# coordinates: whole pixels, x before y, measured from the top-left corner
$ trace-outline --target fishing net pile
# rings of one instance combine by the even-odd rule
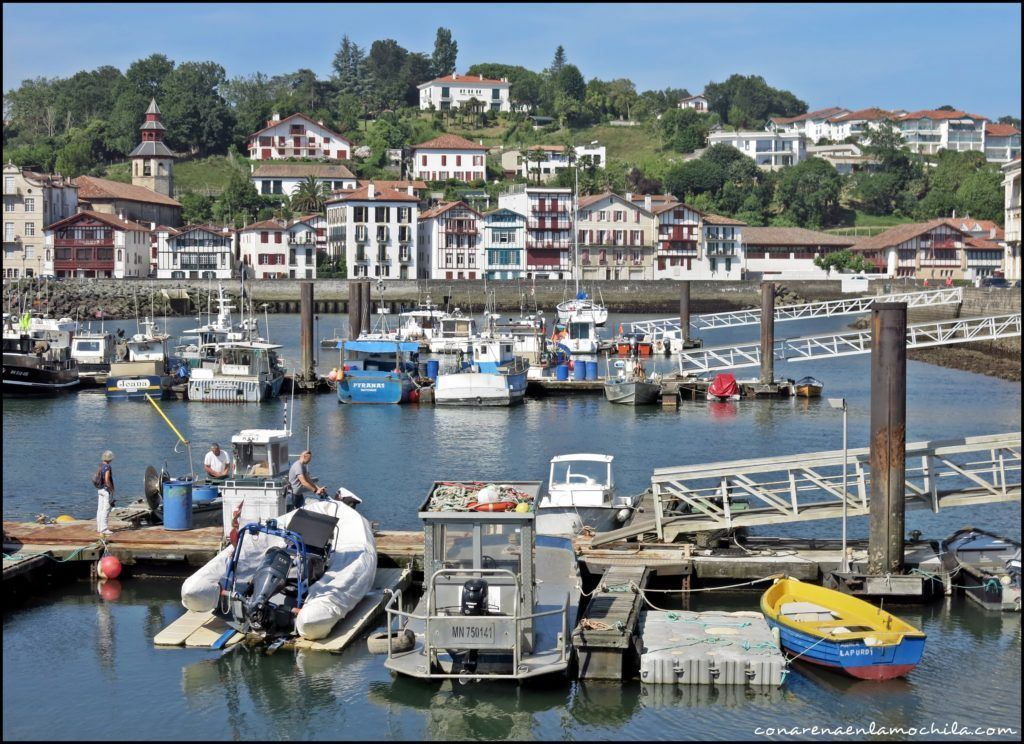
[[[532,510],[533,496],[511,485],[480,482],[443,482],[436,486],[428,502],[428,511],[436,512],[447,511],[463,512],[479,510],[481,506],[491,504],[502,508],[489,509],[495,511],[512,511],[524,503]]]

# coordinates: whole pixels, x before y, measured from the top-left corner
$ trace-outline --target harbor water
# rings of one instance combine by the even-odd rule
[[[125,578],[116,599],[81,580],[43,593],[3,616],[4,739],[364,739],[387,740],[492,739],[583,740],[814,738],[810,727],[936,727],[930,737],[896,733],[887,738],[962,738],[965,728],[1012,727],[990,738],[1013,740],[1020,736],[1020,614],[984,612],[960,597],[892,610],[929,634],[923,661],[906,679],[883,683],[855,682],[796,663],[780,690],[656,686],[563,681],[539,687],[486,683],[431,685],[392,677],[361,642],[340,655],[282,651],[270,656],[244,648],[229,652],[153,648],[153,636],[182,613],[179,578]],[[292,456],[308,446],[315,453],[309,469],[330,491],[342,484],[362,497],[361,513],[385,529],[418,530],[415,509],[435,480],[546,480],[550,457],[579,451],[612,454],[618,490],[631,493],[648,488],[653,468],[842,448],[842,415],[822,399],[743,400],[724,404],[684,400],[677,410],[610,405],[601,395],[547,396],[510,409],[340,405],[332,394],[289,399]],[[28,520],[40,514],[94,518],[96,494],[89,481],[101,451],[111,448],[119,505],[141,496],[145,467],[165,465],[172,476],[198,470],[211,441],[226,446],[241,428],[279,428],[286,401],[236,405],[164,401],[160,406],[192,445],[191,458],[149,404],[108,403],[101,392],[83,392],[45,400],[4,399],[3,519]],[[908,361],[907,442],[1021,430],[1021,384]],[[868,446],[871,357],[862,355],[821,361],[776,364],[776,377],[814,376],[825,382],[824,396],[848,399],[850,448]],[[1010,502],[942,511],[909,510],[905,527],[936,540],[967,524],[1020,538],[1020,503]],[[756,610],[759,592],[695,594],[689,609]],[[298,360],[298,315],[270,317],[268,333],[290,363]],[[798,537],[839,537],[841,524],[834,520],[757,528],[756,534]],[[778,338],[845,331],[849,318],[776,323]],[[702,332],[706,346],[755,340],[757,326]],[[346,316],[320,316],[317,339],[347,325]],[[337,352],[317,349],[321,374],[337,364]],[[866,537],[867,518],[850,520],[851,537]],[[167,323],[172,336],[196,324],[187,317]],[[611,316],[607,332],[637,317]],[[671,359],[655,358],[654,369],[670,369]],[[807,730],[766,736],[766,728]],[[739,379],[757,376],[757,367],[736,372]],[[131,332],[133,321],[107,323]]]

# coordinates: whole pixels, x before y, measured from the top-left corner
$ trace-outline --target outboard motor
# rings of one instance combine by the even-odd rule
[[[488,614],[488,583],[482,579],[472,579],[464,583],[462,592],[460,613],[465,616],[483,616]]]
[[[464,616],[484,616],[488,614],[488,583],[482,579],[472,579],[465,582],[462,592],[461,599],[460,614]],[[471,674],[476,672],[478,662],[478,652],[475,648],[467,652],[462,665],[462,672]]]
[[[245,600],[245,613],[252,627],[258,630],[270,630],[277,626],[290,624],[291,618],[290,608],[279,608],[270,603],[270,598],[285,588],[292,561],[287,551],[281,548],[273,548],[266,553],[250,584],[252,595]]]

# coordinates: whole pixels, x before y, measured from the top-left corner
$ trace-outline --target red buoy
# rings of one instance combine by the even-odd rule
[[[409,403],[419,403],[420,395],[419,391],[414,389],[410,391],[409,396]]]
[[[115,579],[120,575],[122,568],[122,564],[116,556],[112,555],[107,555],[100,560],[97,571],[99,576],[106,579]]]

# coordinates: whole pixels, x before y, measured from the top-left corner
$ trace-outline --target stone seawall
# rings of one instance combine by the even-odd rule
[[[135,317],[136,313],[162,315],[192,315],[206,308],[210,291],[217,288],[208,281],[155,280],[106,280],[76,279],[56,281],[25,279],[4,284],[4,311],[27,308],[80,319],[100,317],[118,319]],[[410,307],[429,296],[437,305],[457,307],[468,313],[482,312],[486,299],[483,281],[419,281],[386,281],[383,291],[383,303],[392,311]],[[667,316],[679,316],[680,281],[634,282],[605,282],[586,287],[614,313],[663,313]],[[556,305],[573,295],[573,285],[563,282],[495,282],[485,285],[499,312],[542,311],[551,315]],[[691,282],[691,312],[697,314],[759,307],[761,283],[753,281],[735,282]],[[269,312],[299,312],[300,280],[255,281],[246,286],[257,308],[267,302]],[[844,298],[838,281],[776,282],[777,305]],[[319,279],[314,281],[314,299],[317,313],[347,312],[348,280]],[[237,281],[225,282],[225,291],[236,303],[241,289]],[[374,284],[371,291],[375,308],[382,296]]]

